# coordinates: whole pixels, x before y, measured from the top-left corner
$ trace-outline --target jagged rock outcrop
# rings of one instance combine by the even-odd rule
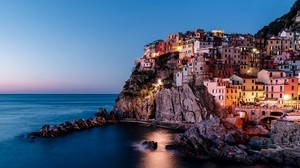
[[[247,164],[269,164],[285,166],[300,167],[300,162],[299,129],[299,124],[277,121],[272,123],[272,129],[270,137],[250,137],[245,135],[243,131],[237,129],[229,123],[218,118],[215,117],[202,121],[184,133],[177,135],[173,144],[166,146],[166,149],[179,151],[189,156],[208,156],[212,158]]]
[[[113,111],[119,116],[126,118],[131,118],[139,120],[145,120],[154,119],[158,122],[196,123],[203,120],[208,119],[211,115],[216,116],[220,116],[222,110],[214,101],[213,97],[208,92],[206,87],[200,83],[196,83],[194,79],[180,87],[174,87],[174,74],[177,69],[176,65],[179,59],[178,57],[178,53],[171,53],[156,58],[157,65],[155,69],[146,71],[140,71],[138,65],[135,69],[123,88],[116,101]],[[160,79],[163,81],[163,85],[158,85],[157,80]]]
[[[234,128],[231,124],[221,120],[220,118],[214,117],[210,119],[202,121],[191,128],[183,134],[178,134],[173,144],[166,147],[168,149],[172,149],[179,150],[183,152],[189,156],[207,156],[218,159],[234,161],[244,163],[251,164],[252,160],[244,149],[247,148],[243,145],[249,140],[249,137],[245,135],[240,131]]]
[[[279,18],[272,22],[267,26],[265,26],[260,30],[257,32],[256,36],[264,37],[277,36],[280,31],[287,30],[296,31],[300,31],[300,1],[298,0],[296,0],[296,1],[288,13]]]
[[[73,132],[90,128],[97,127],[105,125],[108,121],[114,121],[115,119],[114,113],[107,113],[106,109],[102,108],[99,108],[99,111],[96,113],[94,118],[83,119],[67,121],[63,123],[55,125],[45,125],[37,132],[33,132],[28,134],[28,137],[32,138],[41,137],[51,138],[60,136],[68,134],[72,132]]]
[[[149,70],[139,70],[140,65],[137,65],[133,71],[130,77],[126,82],[123,88],[116,101],[113,111],[116,112],[117,116],[123,118],[133,118],[139,120],[146,120],[155,118],[155,101],[156,93],[160,91],[163,88],[172,88],[173,76],[174,70],[176,70],[176,62],[178,61],[179,55],[178,53],[171,53],[162,55],[155,59],[156,65],[155,69]],[[162,86],[158,85],[158,78],[165,82]]]

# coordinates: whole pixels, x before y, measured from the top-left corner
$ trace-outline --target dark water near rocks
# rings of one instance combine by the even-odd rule
[[[101,106],[109,110],[113,107],[114,101],[117,95],[0,95],[0,168],[17,168],[21,167],[40,168],[60,168],[75,167],[100,168],[116,167],[129,168],[134,167],[157,168],[173,168],[196,167],[210,167],[214,168],[225,167],[245,167],[247,166],[235,165],[204,160],[185,158],[169,152],[165,151],[164,146],[172,140],[172,131],[159,128],[153,128],[140,124],[126,123],[116,124],[112,124],[102,127],[73,133],[69,135],[52,139],[37,139],[33,142],[25,136],[27,133],[38,130],[43,124],[57,124],[68,120],[75,119],[92,117],[97,109]],[[144,150],[140,144],[144,140],[153,140],[158,142],[158,150],[153,152]],[[251,166],[254,167],[266,167],[264,166]]]

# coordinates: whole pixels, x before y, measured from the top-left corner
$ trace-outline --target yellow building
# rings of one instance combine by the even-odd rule
[[[252,76],[248,75],[244,74],[246,75],[233,75],[229,78],[231,79],[233,83],[241,84],[241,96],[240,100],[244,102],[253,103],[258,101],[264,98],[264,84],[259,82],[256,82],[256,76]]]

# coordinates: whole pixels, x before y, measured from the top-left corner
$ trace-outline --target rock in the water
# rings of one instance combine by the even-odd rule
[[[99,111],[96,115],[96,117],[87,119],[82,119],[69,121],[65,121],[67,122],[56,125],[45,125],[37,132],[33,132],[29,134],[28,133],[28,137],[34,138],[37,137],[55,137],[68,134],[75,131],[91,128],[101,126],[107,123],[106,117],[105,119],[104,116],[108,116],[111,117],[111,115],[107,113],[105,109],[101,109],[101,107]]]
[[[106,109],[101,107],[100,109],[99,107],[99,109],[95,114],[96,117],[100,117],[107,118],[109,117],[109,114]]]
[[[153,141],[145,141],[141,144],[146,148],[144,149],[155,150],[156,150],[158,145],[158,143]]]

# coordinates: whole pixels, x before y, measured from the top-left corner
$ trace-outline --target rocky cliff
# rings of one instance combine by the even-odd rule
[[[274,36],[278,35],[279,32],[283,30],[300,31],[300,0],[296,0],[296,1],[288,13],[270,23],[268,26],[264,26],[261,30],[258,31],[256,35],[258,36],[265,37],[269,37],[274,35]]]
[[[160,122],[195,123],[209,118],[209,116],[214,116],[221,114],[217,104],[215,103],[213,97],[208,92],[205,86],[192,80],[182,86],[178,87],[174,86],[174,74],[177,69],[177,64],[179,57],[178,53],[173,53],[169,54],[163,55],[155,59],[157,65],[155,69],[151,70],[140,70],[139,64],[136,66],[129,79],[124,86],[116,101],[113,111],[117,113],[119,117],[126,118],[131,118],[139,120],[146,120],[153,119]],[[158,79],[164,82],[159,86]]]

